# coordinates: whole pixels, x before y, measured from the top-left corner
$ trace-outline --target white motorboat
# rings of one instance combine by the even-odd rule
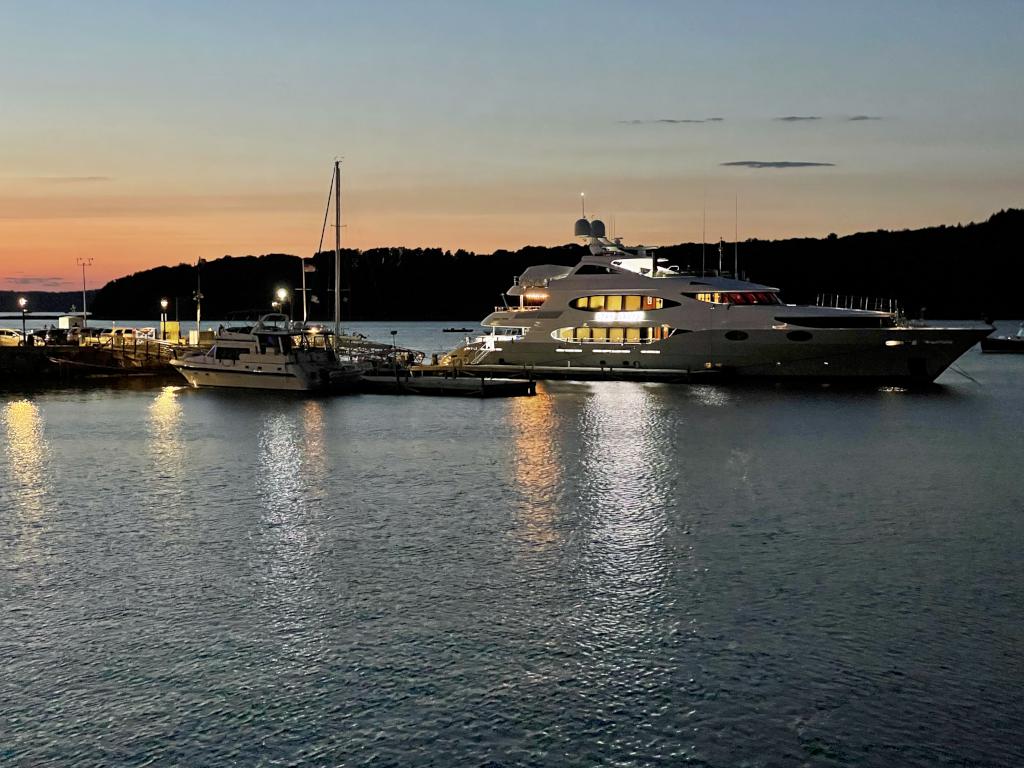
[[[505,293],[511,301],[481,321],[491,332],[471,339],[440,361],[470,372],[550,378],[588,378],[671,379],[697,375],[866,381],[900,384],[931,383],[962,354],[991,332],[993,327],[980,323],[948,324],[907,321],[891,303],[862,301],[853,307],[788,305],[782,301],[777,288],[716,274],[686,274],[657,256],[654,248],[622,246],[621,239],[608,240],[602,221],[578,219],[575,234],[585,239],[590,250],[576,266],[540,265],[528,268]]]
[[[207,352],[189,354],[170,362],[193,387],[216,387],[303,391],[341,389],[357,386],[366,367],[358,362],[342,360],[324,335],[296,325],[283,314],[272,313],[263,316],[255,325],[223,328],[216,333],[213,346]]]

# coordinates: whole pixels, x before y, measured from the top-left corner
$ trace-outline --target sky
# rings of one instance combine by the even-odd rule
[[[700,240],[705,223],[708,240],[810,236],[982,220],[1003,207],[1024,207],[1024,45],[1024,2],[712,2],[440,2],[104,2],[0,1],[0,289],[73,289],[82,285],[76,258],[91,258],[89,286],[156,265],[268,252],[310,255],[319,242],[333,159],[343,158],[343,243],[346,247],[425,246],[481,251],[570,242],[583,191],[589,214],[601,216],[629,243],[662,244]]]

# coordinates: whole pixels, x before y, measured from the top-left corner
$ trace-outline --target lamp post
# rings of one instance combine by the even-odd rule
[[[26,297],[20,297],[18,300],[18,304],[22,317],[22,346],[28,346],[28,340],[26,327],[27,301]]]
[[[82,281],[83,309],[82,314],[83,326],[88,324],[86,281],[86,268],[92,265],[94,260],[92,257],[77,257],[76,264],[82,267]]]
[[[160,300],[161,313],[160,317],[161,327],[161,341],[166,341],[166,330],[167,316],[168,300],[164,298]]]
[[[390,333],[392,337],[393,355],[393,363],[396,382],[399,382],[399,374],[397,353],[396,338],[398,331],[396,330],[391,330]]]
[[[289,299],[289,293],[285,288],[281,287],[276,290],[277,304],[283,308],[284,304],[288,302],[289,310],[289,319],[292,320],[292,305]]]

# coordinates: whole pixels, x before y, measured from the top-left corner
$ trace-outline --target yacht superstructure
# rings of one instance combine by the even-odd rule
[[[507,291],[511,306],[497,308],[481,322],[492,330],[449,353],[442,362],[465,369],[507,373],[525,371],[537,378],[606,378],[661,379],[701,374],[747,377],[869,380],[896,383],[930,383],[968,349],[993,330],[982,324],[928,324],[907,322],[897,311],[790,305],[783,302],[777,288],[717,274],[688,275],[658,257],[654,248],[622,246],[620,239],[608,240],[602,221],[577,220],[575,233],[586,240],[590,250],[576,266],[539,265],[528,268]]]

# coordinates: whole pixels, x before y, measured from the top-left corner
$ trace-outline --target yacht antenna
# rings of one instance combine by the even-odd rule
[[[721,276],[723,267],[723,240],[720,235],[718,247],[718,275]]]
[[[586,218],[585,209],[585,193],[581,191],[580,195],[581,199],[581,206],[582,218]]]
[[[735,198],[734,225],[734,278],[739,280],[738,265],[738,192]]]
[[[341,298],[341,255],[340,251],[341,245],[340,173],[340,160],[335,159],[334,163],[335,191],[335,265],[334,328],[334,341],[336,351],[340,332]]]

